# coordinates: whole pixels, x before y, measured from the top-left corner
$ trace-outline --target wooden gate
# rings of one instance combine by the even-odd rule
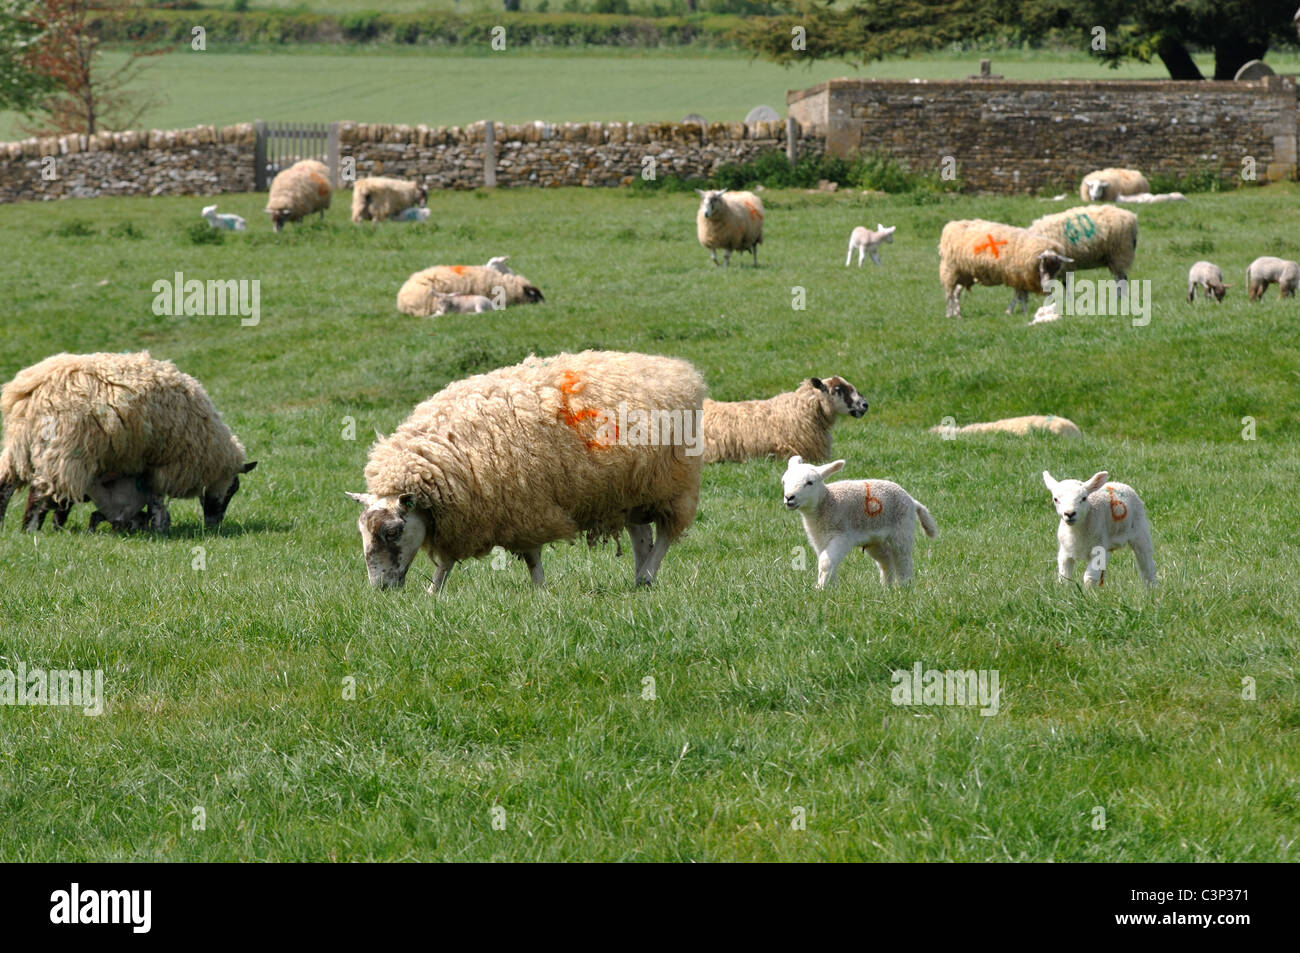
[[[259,191],[268,190],[271,179],[281,170],[302,159],[316,159],[326,164],[330,171],[331,185],[337,189],[339,185],[339,146],[338,123],[303,123],[265,122],[258,119],[255,123],[256,133],[255,158],[255,188]]]

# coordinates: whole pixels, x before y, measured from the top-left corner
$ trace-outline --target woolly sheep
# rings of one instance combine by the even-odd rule
[[[218,526],[239,484],[239,474],[252,470],[256,462],[247,462],[242,444],[223,421],[200,383],[168,362],[153,360],[148,353],[57,354],[19,372],[0,392],[0,412],[4,416],[3,449],[0,453],[0,521],[12,493],[21,485],[31,485],[24,525],[34,532],[51,506],[68,506],[87,497],[102,474],[147,474],[152,528],[161,532],[169,527],[169,515],[163,501],[168,497],[200,497],[207,528]]]
[[[483,313],[495,310],[492,299],[479,295],[435,293],[437,300],[432,316],[439,316],[450,313],[455,314],[470,314]]]
[[[1038,218],[1030,224],[1029,229],[1058,243],[1073,260],[1066,271],[1077,271],[1106,267],[1117,280],[1122,294],[1126,291],[1128,270],[1132,267],[1138,238],[1138,221],[1135,213],[1109,205],[1090,205],[1070,209]]]
[[[713,263],[718,265],[717,250],[723,249],[725,262],[728,266],[732,251],[753,252],[753,264],[757,267],[757,247],[762,241],[764,211],[762,201],[749,191],[711,190],[707,191],[696,189],[701,199],[697,215],[697,237],[700,244],[710,250]]]
[[[1057,277],[1072,261],[1058,242],[1028,230],[996,222],[975,219],[949,221],[942,231],[940,245],[940,276],[946,295],[946,316],[961,317],[960,293],[977,283],[987,285],[1008,285],[1016,292],[1006,313],[1013,313],[1018,305],[1027,312],[1028,293],[1045,293],[1049,281]]]
[[[415,553],[423,549],[437,566],[429,591],[439,591],[456,561],[484,556],[497,545],[525,560],[535,587],[544,584],[540,553],[544,544],[585,535],[590,543],[630,532],[636,584],[651,584],[666,550],[692,523],[698,503],[701,470],[698,426],[705,387],[697,371],[686,361],[634,353],[586,351],[541,358],[531,356],[520,364],[455,382],[419,405],[395,432],[373,445],[365,472],[367,492],[347,494],[364,507],[358,523],[371,585],[383,588],[402,586]]]
[[[896,226],[886,227],[879,223],[876,231],[872,231],[863,226],[855,227],[851,233],[845,267],[850,265],[854,249],[858,251],[858,267],[863,264],[864,255],[869,255],[875,265],[881,265],[878,249],[880,243],[892,243]]]
[[[297,222],[314,212],[319,212],[322,219],[331,202],[331,190],[328,167],[316,160],[301,160],[276,175],[272,182],[265,211],[269,214],[275,231],[281,231],[285,222]]]
[[[397,297],[397,307],[400,312],[416,316],[431,316],[437,308],[439,293],[470,295],[479,295],[497,300],[498,288],[504,297],[504,305],[540,302],[544,300],[542,292],[521,275],[502,273],[493,268],[460,265],[446,266],[439,265],[412,274],[400,288]]]
[[[1080,198],[1085,201],[1115,201],[1119,196],[1150,192],[1149,182],[1141,172],[1131,169],[1108,168],[1089,173],[1083,178],[1080,188]]]
[[[1208,298],[1213,297],[1216,302],[1221,302],[1226,294],[1226,289],[1232,286],[1223,283],[1222,269],[1210,262],[1202,260],[1195,263],[1189,270],[1187,299],[1190,303],[1194,303],[1196,298],[1196,287],[1201,287],[1203,297]]]
[[[365,177],[356,180],[352,194],[351,221],[357,223],[364,221],[382,221],[397,217],[411,207],[425,207],[427,200],[427,188],[420,183],[386,177]]]
[[[1109,554],[1126,545],[1133,549],[1141,576],[1149,586],[1156,587],[1156,573],[1150,524],[1142,501],[1134,489],[1125,484],[1110,481],[1107,471],[1100,471],[1084,482],[1071,479],[1056,481],[1046,469],[1042,475],[1060,519],[1057,532],[1058,544],[1058,581],[1071,582],[1077,560],[1085,560],[1084,586],[1103,585]]]
[[[1263,256],[1254,260],[1247,269],[1246,275],[1249,301],[1261,300],[1269,284],[1278,283],[1281,298],[1293,297],[1300,284],[1300,263],[1270,256]]]
[[[853,548],[860,546],[878,563],[881,585],[904,584],[912,578],[915,529],[918,518],[927,536],[937,537],[937,526],[928,509],[897,484],[886,480],[824,482],[825,478],[843,468],[845,461],[841,459],[819,467],[807,464],[797,455],[791,457],[782,479],[786,509],[799,511],[808,540],[818,557],[817,589],[823,589],[832,582],[839,564]]]
[[[1077,425],[1065,418],[1054,415],[1030,415],[985,422],[972,423],[961,427],[942,425],[930,428],[930,432],[954,437],[957,433],[975,433],[1000,432],[1024,436],[1034,431],[1043,431],[1062,436],[1080,438],[1081,432]]]
[[[218,214],[216,204],[202,208],[201,216],[206,219],[213,228],[218,229],[241,231],[246,230],[246,220],[237,214],[229,213]]]
[[[507,275],[513,275],[516,273],[505,264],[510,260],[510,256],[497,256],[490,259],[484,267],[494,270]]]
[[[703,401],[704,463],[741,462],[749,459],[767,457],[785,458],[796,453],[808,461],[819,462],[829,458],[832,444],[831,428],[839,416],[847,414],[859,419],[868,410],[868,403],[854,387],[841,377],[831,376],[824,381],[815,377],[803,381],[796,390],[763,400],[732,402]]]
[[[1186,195],[1180,192],[1174,192],[1153,194],[1148,192],[1117,196],[1117,201],[1124,203],[1151,204],[1180,201],[1187,201]]]

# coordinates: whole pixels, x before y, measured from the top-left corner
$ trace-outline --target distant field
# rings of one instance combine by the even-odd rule
[[[500,53],[393,47],[361,51],[354,47],[317,47],[308,50],[192,53],[188,49],[159,58],[141,81],[164,96],[164,103],[144,117],[142,127],[173,128],[254,120],[319,121],[338,120],[440,124],[462,124],[491,117],[499,121],[676,120],[694,111],[711,120],[740,120],[755,106],[765,103],[784,113],[786,92],[835,77],[853,75],[899,78],[961,78],[977,71],[979,53],[940,55],[875,63],[857,73],[847,64],[830,62],[788,69],[737,53],[686,51],[510,51]],[[1166,74],[1158,64],[1130,64],[1113,71],[1088,56],[1033,51],[1014,55],[994,54],[994,71],[1012,78],[1157,78]],[[13,114],[0,113],[0,141],[21,137]],[[1300,67],[1281,59],[1274,65],[1280,72]]]

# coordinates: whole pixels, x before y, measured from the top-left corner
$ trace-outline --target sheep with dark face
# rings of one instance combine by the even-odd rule
[[[815,463],[829,458],[832,444],[831,428],[840,416],[862,417],[870,406],[853,385],[838,375],[824,379],[808,378],[794,390],[767,399],[734,402],[704,401],[704,463],[736,462],[765,457],[784,459],[795,454]]]

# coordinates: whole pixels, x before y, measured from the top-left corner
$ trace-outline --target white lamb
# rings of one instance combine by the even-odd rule
[[[806,465],[800,456],[792,456],[782,479],[786,509],[799,510],[807,537],[818,558],[818,590],[832,583],[838,565],[853,548],[860,546],[878,563],[882,586],[908,582],[912,578],[915,528],[918,517],[926,535],[932,538],[937,535],[937,527],[929,511],[898,484],[885,480],[824,482],[825,478],[845,467],[843,458],[822,466]]]
[[[432,316],[439,316],[447,314],[473,314],[489,312],[496,310],[492,299],[482,295],[466,294],[455,294],[435,292],[436,301]]]
[[[1197,262],[1189,269],[1187,298],[1190,303],[1195,303],[1197,286],[1201,288],[1203,298],[1213,297],[1216,302],[1222,302],[1230,285],[1224,284],[1222,271],[1219,267],[1210,262],[1202,260]]]
[[[1143,503],[1134,489],[1126,484],[1109,482],[1107,471],[1100,471],[1085,482],[1069,479],[1057,482],[1046,469],[1042,479],[1052,495],[1054,506],[1060,517],[1057,533],[1058,543],[1058,579],[1062,582],[1071,582],[1076,561],[1085,560],[1084,584],[1102,586],[1110,553],[1127,545],[1132,548],[1142,577],[1149,586],[1156,587],[1156,576],[1151,529]]]
[[[1248,268],[1246,273],[1248,289],[1248,297],[1251,302],[1262,300],[1264,294],[1270,284],[1278,283],[1280,298],[1294,297],[1300,285],[1300,263],[1271,256],[1263,256],[1254,260]]]
[[[420,223],[427,222],[431,216],[431,209],[427,207],[409,207],[391,217],[390,221],[409,222],[415,222]]]
[[[240,231],[246,230],[246,220],[237,214],[229,213],[217,213],[215,204],[203,208],[201,215],[206,219],[213,228],[218,229]]]
[[[850,265],[854,249],[858,251],[858,267],[863,264],[864,255],[869,255],[875,265],[881,265],[881,260],[878,251],[878,245],[883,242],[892,243],[896,226],[886,227],[878,223],[876,231],[872,231],[863,226],[854,228],[850,237],[848,252],[846,259],[846,268]]]

